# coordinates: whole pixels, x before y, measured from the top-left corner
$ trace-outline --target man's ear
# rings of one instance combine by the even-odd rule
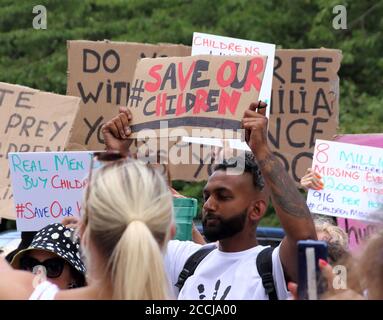
[[[253,200],[250,205],[249,208],[249,217],[252,221],[256,221],[257,222],[263,217],[266,212],[267,208],[267,204],[265,200],[263,199],[259,199],[257,200]]]

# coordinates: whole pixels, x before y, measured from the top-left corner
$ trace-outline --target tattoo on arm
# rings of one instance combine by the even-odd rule
[[[270,154],[258,162],[261,169],[263,177],[266,180],[271,192],[272,199],[274,199],[277,205],[288,214],[299,218],[310,217],[310,212],[303,198],[297,189],[293,181],[288,175],[288,174],[274,154]]]

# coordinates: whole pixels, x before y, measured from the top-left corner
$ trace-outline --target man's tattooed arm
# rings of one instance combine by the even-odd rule
[[[245,139],[253,153],[258,161],[266,186],[270,193],[273,206],[286,235],[281,244],[279,254],[283,268],[286,281],[290,280],[297,281],[297,241],[308,239],[317,239],[314,224],[306,204],[303,198],[292,180],[277,158],[272,153],[268,146],[267,139],[267,126],[268,120],[266,116],[265,103],[261,102],[250,104],[249,109],[245,111],[242,121],[242,126],[245,130]]]
[[[259,160],[259,165],[263,175],[270,190],[272,199],[275,207],[277,206],[288,214],[297,217],[310,217],[310,213],[305,201],[297,189],[293,181],[275,155],[269,152],[264,159]]]
[[[269,190],[273,206],[283,228],[285,232],[285,237],[282,242],[280,249],[280,257],[284,271],[286,281],[297,281],[297,241],[309,239],[317,240],[316,232],[311,215],[304,199],[296,187],[294,182],[280,162],[273,153],[270,151],[258,155],[258,161],[261,171]]]

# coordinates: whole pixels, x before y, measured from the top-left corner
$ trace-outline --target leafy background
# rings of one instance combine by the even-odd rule
[[[76,39],[129,41],[155,43],[161,42],[191,44],[193,31],[195,31],[278,44],[278,48],[315,48],[324,47],[341,49],[344,54],[340,71],[340,133],[382,133],[383,111],[382,105],[383,99],[383,36],[383,1],[365,0],[361,1],[317,0],[162,0],[44,0],[33,1],[23,0],[0,0],[0,81],[25,85],[42,90],[65,94],[66,90],[66,72],[67,68],[66,41]],[[47,30],[33,30],[32,25],[33,15],[32,8],[39,3],[47,8]],[[335,16],[332,8],[337,5],[344,5],[347,9],[347,30],[335,30],[331,24]],[[201,204],[201,183],[186,184],[181,182],[175,182],[174,186],[184,194],[198,198]],[[263,225],[279,225],[271,207],[268,214],[263,221]]]

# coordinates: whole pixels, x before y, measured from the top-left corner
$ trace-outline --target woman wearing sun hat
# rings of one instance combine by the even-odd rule
[[[74,235],[74,230],[59,223],[55,223],[47,226],[40,230],[34,237],[28,248],[19,251],[12,259],[11,264],[15,269],[30,271],[36,274],[34,286],[46,280],[54,284],[60,289],[67,289],[81,287],[85,285],[85,266],[81,259],[79,249],[79,243]]]
[[[175,229],[172,196],[162,175],[156,170],[137,160],[122,158],[120,154],[108,153],[96,154],[97,160],[104,161],[104,165],[89,174],[89,182],[82,205],[83,211],[78,230],[81,241],[81,248],[86,258],[87,274],[87,286],[69,290],[62,290],[48,281],[44,281],[36,286],[32,284],[34,277],[28,272],[13,269],[0,257],[0,299],[83,300],[88,299],[115,300],[161,300],[173,297],[169,281],[166,275],[163,257],[168,241],[175,235]],[[48,241],[49,236],[42,234],[40,241]],[[51,233],[50,237],[56,238],[58,236]]]

